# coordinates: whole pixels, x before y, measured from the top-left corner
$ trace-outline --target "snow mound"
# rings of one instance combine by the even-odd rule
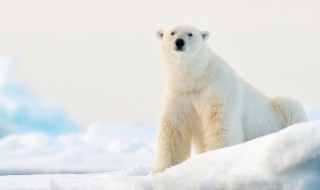
[[[67,118],[62,108],[56,103],[52,101],[44,99],[35,95],[24,85],[10,81],[10,78],[15,69],[18,64],[18,59],[14,57],[0,57],[0,137],[12,133],[19,133],[37,131],[41,131],[50,134],[56,134],[78,130],[79,129],[76,123]]]
[[[179,189],[200,189],[204,190],[221,189],[235,190],[246,189],[297,189],[302,190],[311,189],[315,189],[320,186],[320,121],[305,123],[298,124],[287,128],[277,133],[266,136],[238,145],[202,154],[162,173],[155,176],[154,182],[156,189],[174,189],[174,187],[179,187]]]
[[[202,190],[219,190],[226,189],[230,190],[257,189],[288,190],[312,190],[317,189],[320,185],[320,121],[313,121],[294,125],[275,133],[241,144],[205,153],[190,159],[174,167],[168,169],[161,173],[155,174],[150,173],[151,168],[145,166],[137,165],[133,168],[119,171],[96,174],[68,175],[39,175],[17,176],[4,176],[0,177],[0,187],[5,187],[9,189],[34,189],[36,188],[60,190],[72,189],[74,190],[81,189],[115,189],[120,190],[124,189],[147,190],[173,190],[178,189],[189,190],[193,190],[197,189]],[[145,158],[141,157],[141,163]]]
[[[76,189],[82,190],[86,189],[103,190],[105,189],[110,190],[142,190],[141,185],[145,188],[152,189],[152,175],[148,175],[150,168],[140,165],[136,166],[126,170],[122,170],[114,172],[103,173],[97,174],[63,174],[31,175],[9,176],[0,176],[0,187],[3,188],[13,190],[32,190],[36,189],[49,190],[78,190]]]
[[[127,168],[138,163],[153,164],[155,152],[155,128],[144,125],[124,125],[96,123],[88,127],[86,131],[63,134],[55,136],[51,136],[43,133],[37,133],[15,134],[6,136],[0,139],[0,174],[19,174],[42,173],[74,173],[93,172],[112,171]]]

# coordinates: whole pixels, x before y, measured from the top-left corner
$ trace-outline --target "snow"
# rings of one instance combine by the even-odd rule
[[[150,173],[151,168],[146,165],[136,165],[127,169],[111,172],[91,174],[72,174],[0,176],[0,187],[5,187],[5,189],[53,189],[57,190],[72,189],[127,189],[148,190],[154,189],[159,190],[182,189],[187,190],[192,189],[211,190],[230,189],[228,190],[247,189],[312,190],[320,186],[320,120],[293,125],[281,131],[242,144],[208,152],[192,158],[174,167],[168,169],[161,173],[155,174]],[[140,163],[152,158],[145,158],[141,156]],[[129,156],[126,160],[131,160],[135,156]]]
[[[189,160],[182,164],[166,171],[156,177],[156,181],[159,181],[159,186],[163,189],[172,189],[177,186],[180,189],[267,189],[314,189],[320,185],[319,176],[320,178],[320,121],[305,123],[295,125],[276,133],[253,140],[246,143],[206,153]],[[190,175],[191,179],[185,180]]]
[[[155,127],[151,127],[146,125],[129,125],[109,124],[97,123],[88,127],[86,131],[62,134],[56,136],[52,136],[42,133],[31,133],[7,135],[0,140],[0,174],[13,174],[48,173],[74,173],[93,172],[112,171],[127,168],[138,163],[152,164],[154,159],[155,151]]]
[[[67,189],[93,189],[97,190],[102,189],[115,189],[119,190],[120,189],[126,190],[127,189],[139,189],[139,186],[142,185],[146,187],[151,187],[151,176],[147,175],[150,168],[139,166],[137,166],[130,169],[113,172],[106,173],[92,174],[65,174],[31,175],[9,176],[0,177],[0,187],[6,187],[6,189],[21,189],[25,190],[42,189],[58,190]]]

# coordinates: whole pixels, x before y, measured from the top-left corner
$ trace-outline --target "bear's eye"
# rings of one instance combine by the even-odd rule
[[[191,37],[194,35],[191,33],[189,33],[188,36]]]
[[[173,36],[175,33],[176,32],[171,32],[171,36]]]

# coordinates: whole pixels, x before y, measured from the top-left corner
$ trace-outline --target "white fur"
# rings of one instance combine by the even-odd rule
[[[306,116],[300,104],[288,98],[269,98],[254,88],[242,79],[236,75],[226,62],[212,52],[205,42],[209,35],[207,32],[201,32],[190,26],[179,26],[164,32],[158,31],[158,37],[162,39],[162,49],[165,57],[166,85],[161,117],[157,136],[158,140],[158,152],[155,172],[161,171],[168,167],[175,165],[187,159],[190,154],[191,143],[193,142],[195,148],[198,153],[236,144],[264,135],[274,132],[295,123],[306,121]],[[178,37],[185,40],[185,51],[175,51],[175,41]],[[192,32],[192,37],[188,36]],[[174,31],[174,35],[170,34]]]

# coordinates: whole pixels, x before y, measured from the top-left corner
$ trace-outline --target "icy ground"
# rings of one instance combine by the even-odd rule
[[[266,136],[238,145],[214,151],[208,152],[190,159],[181,164],[154,175],[150,173],[150,167],[142,165],[131,166],[129,169],[112,172],[93,174],[83,174],[79,175],[73,174],[48,175],[4,176],[0,177],[0,189],[50,189],[55,190],[74,189],[93,189],[97,190],[102,189],[115,189],[120,190],[134,189],[141,190],[162,189],[166,190],[175,189],[191,190],[198,189],[208,190],[235,189],[254,189],[299,190],[311,190],[320,188],[320,121],[313,121],[292,126],[273,134]],[[146,154],[147,158],[134,152],[132,156],[128,155],[127,160],[136,159],[141,158],[136,163],[142,163],[154,157],[147,157],[152,154]],[[36,165],[41,160],[31,160],[30,165]],[[116,158],[116,152],[111,156]]]
[[[146,126],[141,124],[139,125],[124,125],[96,123],[88,127],[87,131],[68,133],[55,136],[39,133],[34,133],[16,134],[8,135],[0,139],[0,174],[19,174],[42,173],[67,173],[100,172],[117,170],[127,168],[136,164],[140,163],[149,165],[153,164],[155,153],[155,127]]]

